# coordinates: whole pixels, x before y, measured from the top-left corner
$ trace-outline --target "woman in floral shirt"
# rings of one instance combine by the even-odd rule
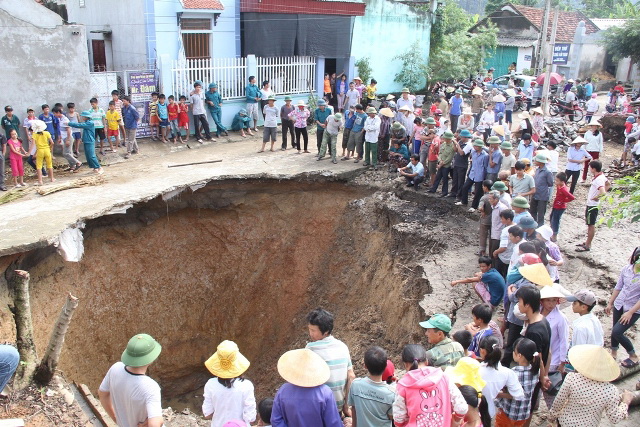
[[[296,138],[296,146],[299,155],[301,152],[301,147],[300,143],[301,135],[304,139],[304,153],[309,153],[308,148],[308,144],[307,121],[310,115],[310,113],[305,104],[303,100],[300,100],[297,105],[297,108],[291,112],[287,115],[294,121],[294,125]]]

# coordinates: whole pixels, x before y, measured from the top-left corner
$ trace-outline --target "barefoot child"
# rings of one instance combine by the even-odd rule
[[[168,97],[169,103],[167,107],[170,126],[173,142],[176,145],[178,137],[182,143],[182,138],[180,133],[178,120],[179,110],[178,104],[175,102],[175,98],[172,94]]]
[[[164,143],[168,143],[167,135],[169,127],[168,111],[167,107],[166,98],[164,94],[160,94],[158,97],[157,110],[156,109],[159,120],[160,132],[161,141]]]
[[[80,122],[79,115],[75,110],[75,103],[71,102],[67,104],[67,112],[66,116],[69,120],[69,122]],[[72,134],[73,140],[72,147],[74,156],[79,157],[79,148],[81,140],[82,135],[82,131],[74,131]]]
[[[90,102],[91,106],[90,112],[92,121],[94,125],[94,141],[98,138],[100,145],[100,154],[104,156],[103,143],[106,138],[105,129],[106,115],[103,109],[98,107],[98,100],[95,98],[91,98]],[[109,141],[110,145],[112,143]],[[83,138],[84,141],[84,135]]]
[[[119,128],[120,121],[122,120],[121,114],[116,110],[115,101],[109,101],[109,108],[106,114],[107,126],[107,137],[112,150],[115,154],[117,151],[117,147],[121,146],[120,145]],[[112,138],[115,138],[115,149],[112,143]]]
[[[268,104],[264,106],[263,111],[264,123],[262,148],[258,153],[264,152],[265,148],[267,142],[271,141],[271,146],[270,151],[274,152],[274,147],[277,137],[277,119],[279,112],[278,108],[275,105],[276,96],[270,95],[267,100]]]
[[[63,156],[70,166],[64,171],[69,171],[74,172],[83,165],[72,155],[73,148],[72,144],[73,136],[68,124],[70,120],[63,114],[62,110],[56,107],[53,111],[54,115],[59,121],[60,136],[61,136],[63,147]]]
[[[94,170],[98,174],[103,174],[103,170],[95,154],[95,137],[96,133],[92,115],[92,111],[83,111],[80,115],[85,121],[81,123],[77,122],[70,122],[69,125],[71,127],[84,129],[83,135],[82,135],[84,150],[88,166]]]
[[[178,121],[179,133],[180,133],[180,129],[184,129],[186,133],[184,141],[183,142],[182,138],[180,134],[181,143],[187,142],[189,138],[189,119],[188,115],[189,107],[186,103],[187,98],[183,95],[179,96],[178,113]]]
[[[159,122],[160,122],[157,110],[158,99],[159,93],[153,92],[151,95],[152,99],[149,103],[149,124],[151,128],[151,139],[156,142],[159,138]]]
[[[115,108],[121,118],[119,122],[119,129],[122,133],[123,138],[122,139],[122,146],[125,147],[126,145],[124,140],[125,138],[125,134],[124,123],[122,119],[122,114],[123,102],[119,97],[119,93],[116,89],[111,92],[112,97],[112,101],[115,102]],[[117,147],[119,146],[121,145],[117,145]]]
[[[37,120],[32,123],[33,134],[33,138],[36,149],[36,169],[39,185],[43,185],[42,176],[43,178],[42,171],[43,164],[46,164],[47,172],[51,182],[55,181],[53,174],[52,152],[54,143],[50,133],[46,130],[47,126],[42,120]]]
[[[556,193],[550,218],[551,227],[553,231],[553,235],[551,237],[551,242],[556,242],[561,218],[567,207],[567,204],[575,199],[575,196],[569,191],[569,187],[567,185],[568,178],[565,172],[558,172],[555,177]]]
[[[23,179],[24,175],[23,164],[23,157],[29,156],[22,146],[22,141],[18,138],[18,134],[16,130],[12,129],[9,134],[8,145],[10,149],[10,165],[15,187],[24,187],[25,185]]]

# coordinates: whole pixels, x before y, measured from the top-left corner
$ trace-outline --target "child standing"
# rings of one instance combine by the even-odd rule
[[[178,113],[178,125],[179,129],[184,129],[186,134],[183,142],[182,137],[181,138],[181,142],[184,143],[188,141],[189,137],[189,117],[188,115],[189,107],[186,103],[187,98],[183,95],[179,96]]]
[[[556,195],[553,202],[553,206],[550,218],[550,224],[554,234],[550,237],[552,242],[556,242],[561,218],[567,207],[567,204],[575,199],[575,196],[571,193],[567,184],[568,179],[565,172],[558,172],[555,177]]]
[[[168,117],[174,145],[177,143],[177,139],[180,138],[180,142],[183,143],[181,133],[180,133],[178,121],[179,109],[178,105],[175,101],[175,97],[172,95],[168,96],[169,103],[167,107],[168,113]]]
[[[15,187],[22,187],[26,186],[23,180],[24,175],[23,162],[23,157],[29,156],[22,146],[22,141],[18,138],[18,134],[16,130],[12,129],[9,134],[8,145],[10,149],[10,165]]]
[[[94,139],[98,139],[100,144],[100,154],[104,156],[103,143],[106,138],[105,129],[106,115],[103,109],[98,106],[98,100],[95,98],[91,98],[90,102],[91,106],[91,118],[94,125],[95,132]],[[112,143],[109,141],[110,145]]]
[[[164,94],[160,94],[158,97],[158,101],[156,110],[159,121],[160,130],[161,134],[161,141],[164,143],[168,143],[167,134],[169,126],[168,113],[166,98]]]
[[[571,327],[572,331],[570,348],[577,345],[588,344],[602,346],[604,345],[604,338],[602,326],[600,321],[592,312],[597,302],[595,294],[591,291],[586,289],[581,289],[572,296],[565,298],[573,303],[572,308],[573,312],[579,314],[579,317],[573,321]],[[630,367],[623,362],[621,366]]]
[[[157,109],[158,99],[159,93],[153,92],[151,95],[152,99],[149,103],[149,125],[151,128],[151,139],[156,142],[159,138],[159,121],[160,123],[159,117],[157,113]]]
[[[50,133],[46,130],[47,126],[42,120],[37,120],[32,123],[33,134],[33,138],[36,149],[36,169],[39,185],[43,185],[42,176],[43,178],[42,169],[45,162],[49,177],[51,182],[55,181],[53,174],[52,152],[54,143]]]
[[[276,99],[274,95],[270,95],[267,100],[267,105],[264,106],[263,111],[264,122],[262,147],[259,153],[264,152],[266,144],[270,139],[271,145],[270,151],[274,152],[274,147],[277,137],[277,120],[279,111],[275,104]]]
[[[54,122],[54,116],[50,112],[50,108],[48,104],[43,104],[41,107],[43,112],[41,114],[38,119],[44,122],[46,126],[46,131],[50,134],[52,138],[56,139],[56,134]]]
[[[418,154],[419,156],[421,144],[422,142],[419,137],[424,129],[425,125],[421,117],[416,117],[414,120],[414,125],[412,133],[409,140],[413,142],[413,154]]]
[[[59,121],[60,136],[61,136],[63,147],[63,157],[68,161],[69,167],[66,171],[74,172],[81,167],[82,163],[75,158],[72,153],[73,149],[72,142],[72,133],[69,127],[69,119],[63,114],[62,110],[56,107],[53,111],[54,115]]]
[[[342,145],[343,151],[341,160],[346,160],[350,159],[350,158],[347,152],[348,140],[356,118],[355,111],[355,105],[352,106],[350,105],[345,115],[345,122],[342,141]]]
[[[541,358],[537,350],[536,344],[531,340],[527,338],[519,338],[514,345],[513,359],[518,364],[511,369],[515,373],[524,392],[524,398],[517,399],[507,392],[499,392],[495,401],[495,405],[498,410],[496,415],[495,422],[495,427],[519,427],[524,426],[531,413],[531,398],[535,387],[539,380],[540,362]]]
[[[75,131],[72,133],[73,141],[73,152],[74,156],[79,157],[79,146],[81,141],[82,133],[81,131]],[[71,102],[67,104],[68,111],[66,115],[70,122],[80,122],[79,115],[75,110],[75,104]]]
[[[112,150],[115,153],[117,153],[117,149],[120,145],[119,128],[120,121],[122,120],[121,114],[116,110],[115,101],[109,101],[109,108],[106,114],[107,126],[108,126],[107,133],[107,137]],[[112,138],[115,138],[115,149],[112,144]]]
[[[119,97],[119,93],[116,89],[111,92],[112,97],[112,101],[115,102],[115,107],[116,111],[120,114],[119,129],[119,131],[121,131],[123,136],[122,141],[122,146],[124,147],[126,145],[124,140],[125,136],[124,123],[122,119],[122,112],[123,102]],[[117,147],[121,145],[117,145],[116,147]]]
[[[367,377],[358,378],[353,381],[349,390],[348,401],[348,405],[352,407],[352,417],[356,421],[356,425],[361,425],[375,427],[386,427],[390,426],[393,412],[392,409],[395,398],[395,393],[381,377],[387,368],[387,354],[381,347],[371,347],[364,353],[364,364],[368,373]]]

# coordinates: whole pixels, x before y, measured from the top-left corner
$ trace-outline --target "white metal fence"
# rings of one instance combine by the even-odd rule
[[[193,89],[193,85],[195,81],[199,80],[203,82],[203,88],[206,92],[208,83],[215,82],[218,84],[218,89],[223,99],[243,98],[247,77],[246,72],[247,70],[245,58],[211,58],[206,59],[177,60],[173,62],[172,72],[173,80],[172,95],[173,93],[177,100],[180,95],[188,96]]]
[[[260,87],[263,81],[269,80],[271,84],[271,88],[277,95],[307,93],[314,90],[316,65],[316,58],[308,56],[296,56],[294,57],[285,57],[257,58],[257,83]]]
[[[156,87],[152,90],[157,90],[158,80],[158,75],[157,70],[149,69],[143,67],[121,71],[90,72],[90,82],[91,96],[97,98],[102,108],[107,108],[108,102],[112,100],[111,92],[116,89],[121,96],[126,95],[131,95],[130,80],[132,74],[138,74],[143,73],[153,75],[153,85]]]
[[[315,86],[316,58],[305,56],[303,57],[292,57],[256,58],[256,69],[249,69],[246,58],[219,58],[180,60],[173,61],[172,68],[172,94],[177,98],[181,95],[187,96],[193,89],[193,83],[197,80],[203,81],[205,91],[209,82],[216,82],[221,96],[225,99],[234,99],[244,98],[248,75],[255,73],[258,86],[265,80],[270,80],[272,88],[277,95],[307,93],[314,90]]]

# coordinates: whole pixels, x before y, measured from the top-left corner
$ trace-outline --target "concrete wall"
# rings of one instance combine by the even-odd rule
[[[640,74],[638,68],[638,64],[631,64],[630,58],[624,58],[618,62],[616,70],[616,80],[626,82],[632,82],[635,89],[640,86],[638,83],[638,79],[640,79]]]
[[[517,68],[517,72],[522,72],[523,69],[527,68],[527,69],[531,68],[532,61],[533,55],[533,47],[518,47]]]
[[[421,40],[421,54],[428,59],[431,23],[427,14],[417,13],[413,7],[398,2],[385,0],[363,0],[366,4],[365,16],[355,18],[352,42],[352,55],[356,61],[364,57],[369,57],[372,70],[372,77],[377,80],[378,93],[385,93],[402,90],[402,85],[393,80],[401,64],[392,57],[405,52],[414,40]]]
[[[26,117],[26,108],[31,107],[40,114],[40,107],[44,102],[49,104],[73,102],[83,107],[87,106],[90,95],[88,58],[84,27],[79,25],[64,25],[60,16],[33,1],[17,0],[1,0],[0,5],[0,28],[10,29],[3,32],[0,38],[0,61],[3,81],[7,83],[2,89],[0,97],[2,106],[9,104],[13,106],[15,114],[22,120]]]

